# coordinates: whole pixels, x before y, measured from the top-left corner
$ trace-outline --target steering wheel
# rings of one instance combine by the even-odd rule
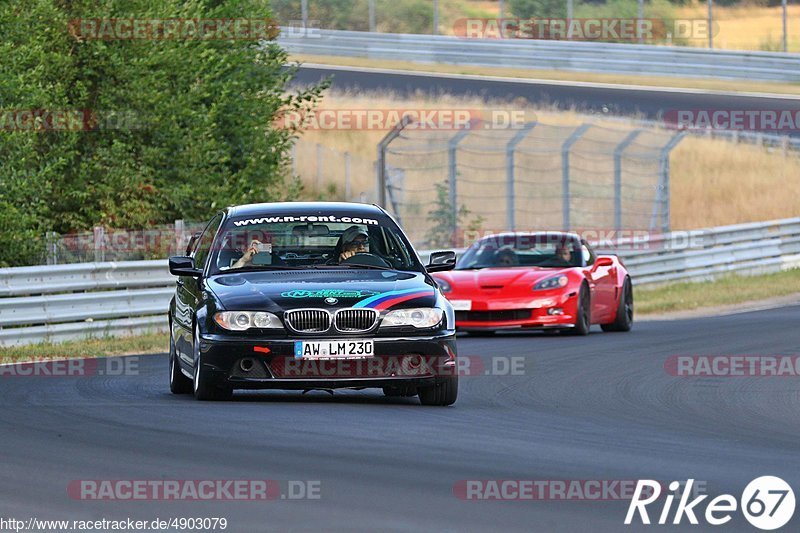
[[[359,252],[339,263],[342,264],[360,265],[383,267],[388,268],[392,268],[392,265],[382,258],[374,254],[365,252]]]

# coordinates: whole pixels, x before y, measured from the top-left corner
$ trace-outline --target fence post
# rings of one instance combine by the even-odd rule
[[[570,227],[570,170],[569,153],[571,148],[579,139],[591,126],[591,124],[581,124],[567,139],[562,146],[562,218],[563,231],[568,231]]]
[[[101,226],[94,226],[93,231],[94,262],[104,262],[104,228]]]
[[[413,118],[409,115],[404,115],[400,122],[394,126],[390,132],[379,142],[377,149],[377,198],[378,204],[385,209],[387,205],[386,200],[386,150],[391,142],[395,140],[406,126],[413,122]]]
[[[301,13],[303,28],[306,32],[308,28],[308,0],[301,0]]]
[[[175,255],[184,255],[184,241],[185,224],[183,219],[179,219],[174,221],[175,248]]]
[[[348,152],[344,152],[345,176],[345,201],[350,201],[351,191],[351,154]]]
[[[655,229],[657,216],[661,211],[661,229],[662,233],[668,233],[670,230],[670,173],[669,156],[671,152],[677,145],[688,133],[683,131],[674,135],[661,150],[659,158],[659,184],[654,204],[650,224],[650,230]]]
[[[433,0],[433,35],[438,35],[439,29],[438,30],[439,22],[439,0]]]
[[[506,165],[507,189],[506,193],[507,197],[506,203],[507,215],[507,227],[508,231],[515,231],[516,222],[515,221],[515,150],[518,145],[536,125],[536,122],[531,122],[524,125],[522,129],[516,133],[508,143],[506,147]]]
[[[58,264],[58,258],[57,254],[58,244],[58,233],[49,230],[46,234],[47,257],[46,261],[47,265],[54,265]]]
[[[713,49],[713,0],[707,0],[707,8],[708,16],[707,14],[708,28],[708,45],[709,49]]]
[[[449,199],[451,204],[453,221],[452,234],[455,239],[458,230],[457,179],[457,149],[459,144],[469,133],[471,129],[472,121],[461,130],[448,141],[448,177]]]
[[[787,20],[787,0],[782,0],[782,25],[783,43],[782,41],[783,48],[783,52],[788,52],[788,43]]]
[[[622,228],[622,154],[642,131],[641,129],[637,129],[628,134],[618,146],[614,149],[614,209],[615,229],[618,233]]]
[[[376,33],[376,17],[375,0],[369,0],[368,5],[369,27],[369,32]]]
[[[322,162],[322,146],[319,142],[316,145],[316,178],[315,182],[316,192],[320,191],[322,178],[321,174]]]

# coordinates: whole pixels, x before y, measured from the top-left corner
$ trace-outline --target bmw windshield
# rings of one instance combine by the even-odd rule
[[[424,272],[406,238],[395,224],[389,219],[380,220],[355,217],[298,216],[251,218],[245,219],[234,217],[227,221],[218,235],[210,268],[212,274],[251,270],[273,270],[338,267],[386,269]]]

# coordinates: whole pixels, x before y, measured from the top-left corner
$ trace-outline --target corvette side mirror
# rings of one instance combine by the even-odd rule
[[[610,257],[598,257],[592,267],[592,270],[595,270],[600,267],[610,267],[614,265],[614,260]]]
[[[451,270],[455,267],[456,261],[456,253],[453,251],[440,251],[431,253],[429,263],[426,267],[427,272],[438,272]]]

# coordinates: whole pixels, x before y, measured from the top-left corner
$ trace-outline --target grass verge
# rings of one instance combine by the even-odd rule
[[[38,344],[16,347],[0,348],[0,362],[7,363],[18,361],[71,358],[86,358],[154,353],[165,353],[168,349],[169,335],[166,332],[127,337],[106,337],[71,341],[60,344]]]
[[[768,299],[800,292],[800,268],[776,273],[753,276],[726,276],[710,282],[690,283],[678,283],[652,288],[635,288],[635,297],[636,313],[642,315],[676,311],[683,311],[744,303]]]

